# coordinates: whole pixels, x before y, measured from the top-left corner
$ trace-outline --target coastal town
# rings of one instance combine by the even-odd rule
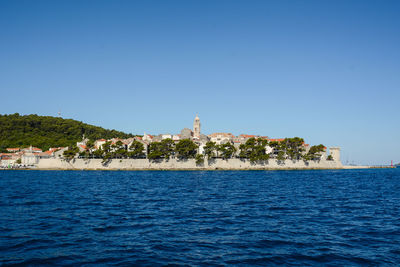
[[[70,160],[75,159],[102,159],[102,163],[106,164],[114,159],[146,159],[150,160],[171,159],[195,159],[197,164],[202,164],[205,159],[247,159],[253,162],[272,159],[283,162],[287,160],[320,161],[333,161],[340,162],[340,149],[336,147],[331,147],[328,154],[327,147],[322,145],[314,146],[305,143],[303,139],[298,137],[290,138],[270,138],[266,136],[242,134],[236,136],[231,133],[214,133],[206,135],[201,133],[200,117],[196,114],[192,129],[185,128],[178,134],[165,134],[153,135],[146,133],[142,135],[124,139],[118,138],[90,140],[83,136],[81,141],[77,142],[75,146],[49,148],[46,152],[37,147],[15,148],[7,148],[7,153],[0,153],[0,167],[5,168],[34,167],[41,161],[48,159]]]

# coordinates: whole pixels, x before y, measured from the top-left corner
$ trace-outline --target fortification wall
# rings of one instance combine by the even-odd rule
[[[259,162],[255,164],[250,162],[249,160],[233,159],[224,160],[222,159],[214,159],[209,161],[205,160],[204,164],[200,165],[196,165],[195,159],[183,160],[171,159],[169,160],[151,161],[147,159],[114,159],[104,165],[101,159],[75,159],[68,161],[56,158],[51,158],[49,159],[40,159],[37,165],[37,169],[90,169],[113,170],[115,169],[126,170],[130,169],[135,170],[154,169],[152,170],[165,169],[249,169],[338,169],[343,168],[341,162],[324,160],[307,162],[299,161],[286,160],[280,163],[273,159],[267,161]]]

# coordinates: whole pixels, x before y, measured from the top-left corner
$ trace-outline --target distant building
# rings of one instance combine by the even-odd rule
[[[79,148],[79,152],[82,152],[87,150],[87,146],[83,144],[78,144],[77,147]]]
[[[200,120],[197,114],[196,115],[196,116],[194,120],[193,127],[193,137],[199,139],[200,139],[200,126],[201,128]]]
[[[162,134],[160,134],[158,135],[153,137],[152,142],[161,142],[162,140]]]
[[[0,160],[8,160],[12,159],[12,158],[14,154],[12,153],[0,153]]]
[[[68,147],[60,147],[58,150],[54,151],[53,156],[54,154],[54,157],[58,158],[63,156],[64,151],[68,150]]]
[[[123,139],[120,141],[122,142],[125,149],[128,150],[129,150],[129,148],[136,139],[132,137],[131,138]],[[140,140],[141,142],[141,139]]]
[[[21,151],[20,150],[20,148],[6,148],[7,152],[14,153]]]
[[[200,135],[200,142],[203,143],[208,143],[206,142],[210,141],[210,139],[207,135],[201,134]]]
[[[138,142],[142,144],[143,146],[143,152],[146,156],[147,154],[149,142],[145,141],[143,141],[141,137],[135,136],[137,137],[125,139],[123,142],[128,152],[132,151],[131,147],[133,143],[134,142]]]
[[[49,148],[49,151],[55,152],[59,150],[64,149],[64,147],[58,147],[56,148]]]
[[[30,165],[37,164],[39,160],[39,156],[37,155],[38,153],[27,152],[22,155],[21,160],[22,164],[26,165]]]
[[[162,134],[161,138],[162,140],[167,139],[172,139],[172,135],[170,134]]]
[[[215,142],[217,144],[222,144],[228,142],[232,142],[235,137],[233,134],[229,133],[214,133],[207,136],[210,138],[210,141]]]
[[[22,152],[29,153],[39,153],[44,152],[40,149],[35,147],[29,146],[31,147],[21,149]]]
[[[107,141],[106,139],[99,139],[94,142],[95,149],[101,149],[102,147]]]
[[[41,159],[44,158],[50,158],[54,157],[54,152],[49,150],[44,152],[34,154]]]
[[[174,141],[178,141],[182,138],[180,138],[180,134],[176,134],[172,136],[172,140]]]
[[[238,143],[242,144],[247,143],[245,142],[251,138],[257,138],[260,136],[254,135],[242,134],[240,135],[235,138],[234,139],[234,143]]]
[[[82,137],[82,141],[78,142],[76,143],[78,144],[76,144],[78,148],[81,148],[81,146],[86,146],[86,145],[89,140],[87,137],[86,139],[84,134]]]
[[[338,147],[330,147],[329,149],[331,157],[332,155],[333,160],[338,161],[340,161],[340,148]]]
[[[153,140],[154,136],[144,133],[144,134],[142,138],[143,141],[151,142]]]
[[[192,139],[193,134],[192,130],[188,129],[189,128],[185,128],[181,130],[180,138],[183,139]]]

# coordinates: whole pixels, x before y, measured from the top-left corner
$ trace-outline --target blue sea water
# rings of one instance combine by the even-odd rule
[[[0,171],[0,265],[72,265],[114,265],[119,266],[200,265],[204,266],[221,265],[300,265],[336,266],[351,265],[400,265],[400,169],[364,170],[258,171]]]

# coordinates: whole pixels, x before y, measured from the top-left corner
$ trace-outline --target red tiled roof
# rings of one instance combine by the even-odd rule
[[[80,145],[81,148],[86,149],[88,147],[85,145]]]
[[[13,155],[12,153],[0,153],[0,158],[5,159],[11,159]]]
[[[53,151],[49,151],[51,150],[39,153],[32,153],[35,155],[40,155],[38,156],[45,155],[52,155],[53,153]]]
[[[43,151],[39,148],[35,147],[30,148],[32,147],[28,147],[26,148],[22,149],[26,151],[31,151],[29,150],[34,151],[41,151],[39,152]]]
[[[285,138],[278,138],[276,139],[269,139],[269,141],[274,142],[281,142],[285,140]]]
[[[49,152],[50,151],[54,152],[64,148],[65,147],[59,147],[57,148],[49,148]]]
[[[6,148],[7,151],[16,151],[20,150],[20,148]]]
[[[240,134],[242,135],[238,135],[241,137],[248,138],[253,138],[254,136],[254,138],[258,136],[254,135]]]
[[[219,135],[221,135],[227,137],[235,137],[233,134],[229,133],[213,133],[208,136],[215,137]]]

